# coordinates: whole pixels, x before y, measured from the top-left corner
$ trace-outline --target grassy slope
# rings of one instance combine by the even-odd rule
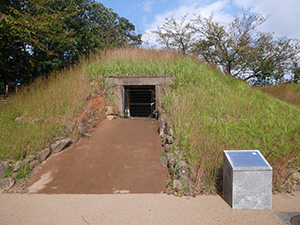
[[[282,84],[273,86],[271,85],[266,87],[260,88],[259,88],[262,92],[267,93],[281,100],[285,101],[289,103],[297,106],[300,107],[300,85],[295,83],[291,84]]]
[[[80,111],[84,104],[86,98],[92,90],[89,83],[86,71],[89,63],[83,62],[79,65],[69,70],[53,73],[51,77],[47,81],[43,79],[35,82],[28,87],[24,87],[19,91],[18,95],[13,97],[11,103],[0,107],[0,160],[12,159],[16,160],[24,158],[28,155],[32,154],[46,146],[53,137],[64,135],[63,130],[64,125],[72,120],[73,116]],[[21,122],[15,122],[16,117],[22,117]]]
[[[23,157],[28,153],[38,150],[52,137],[60,134],[64,123],[80,110],[84,103],[84,99],[92,90],[91,84],[103,83],[105,76],[125,77],[130,76],[174,76],[174,85],[166,95],[164,99],[164,106],[166,111],[171,117],[178,145],[190,166],[197,169],[197,181],[195,185],[195,191],[202,189],[214,190],[222,167],[222,151],[226,149],[260,149],[274,168],[274,188],[280,188],[287,168],[298,169],[300,164],[300,109],[296,107],[276,99],[257,90],[254,90],[243,82],[224,75],[190,58],[166,51],[123,49],[108,52],[105,56],[97,57],[88,66],[86,62],[69,72],[62,73],[59,77],[47,82],[42,81],[34,86],[37,88],[30,88],[31,92],[16,98],[11,105],[7,106],[0,110],[0,155],[1,159]],[[25,122],[17,123],[13,120],[19,116],[26,118]]]

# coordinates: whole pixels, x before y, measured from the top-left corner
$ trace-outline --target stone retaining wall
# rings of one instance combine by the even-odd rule
[[[163,159],[164,165],[169,171],[170,180],[169,185],[169,192],[180,196],[183,195],[187,195],[190,193],[189,186],[189,180],[188,176],[189,174],[189,170],[188,165],[184,159],[184,158],[178,147],[174,134],[173,128],[172,128],[170,119],[167,115],[163,114],[159,116],[159,134],[161,139],[162,145],[164,148],[164,157]]]

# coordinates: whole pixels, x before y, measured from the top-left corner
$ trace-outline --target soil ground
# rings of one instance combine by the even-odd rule
[[[160,193],[166,189],[167,172],[163,168],[161,160],[163,150],[158,133],[158,121],[153,119],[118,119],[111,121],[106,121],[94,131],[92,136],[81,140],[62,152],[54,155],[35,168],[29,184],[28,193],[61,194],[97,194],[120,193]]]
[[[183,224],[244,225],[272,225],[283,224],[275,212],[300,212],[300,191],[292,194],[281,194],[273,195],[273,206],[272,210],[232,210],[228,204],[219,196],[197,196],[196,198],[167,196],[163,194],[136,194],[72,195],[18,194],[0,194],[0,224],[11,225],[11,224],[34,225],[58,224],[65,225],[126,224]]]

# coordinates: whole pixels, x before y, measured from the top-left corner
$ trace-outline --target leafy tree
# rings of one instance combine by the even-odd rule
[[[299,44],[298,44],[297,40],[289,39],[284,37],[276,39],[273,38],[272,34],[268,33],[263,33],[257,42],[256,46],[254,46],[251,60],[249,60],[248,65],[249,73],[244,73],[241,77],[245,80],[251,83],[256,85],[263,86],[267,85],[271,83],[277,83],[285,80],[283,75],[292,73],[291,67],[293,60],[297,55],[299,51],[298,48]]]
[[[167,48],[195,55],[207,63],[217,65],[224,73],[237,78],[245,80],[251,84],[262,85],[279,82],[284,80],[284,75],[292,72],[291,66],[299,52],[299,42],[298,40],[285,37],[275,38],[273,33],[259,31],[258,27],[268,19],[257,13],[243,11],[234,16],[233,20],[228,24],[221,24],[213,18],[213,14],[207,18],[203,18],[199,14],[195,18],[188,22],[184,16],[179,23],[174,19],[166,19],[166,22],[154,32],[160,44]],[[294,69],[296,76],[298,70]]]
[[[160,44],[168,49],[173,50],[178,50],[184,54],[185,54],[190,51],[193,43],[192,40],[194,33],[193,29],[190,28],[192,28],[191,23],[187,22],[186,22],[188,13],[186,15],[182,17],[180,22],[178,22],[173,18],[170,19],[166,18],[166,22],[160,27],[155,31],[151,32],[157,35],[157,40]]]
[[[300,80],[300,64],[298,63],[299,61],[298,62],[294,61],[292,64],[291,71],[292,69],[292,75],[293,73],[292,77],[292,81],[294,82],[298,82],[299,84]]]
[[[48,71],[49,70],[44,71],[45,65],[41,66],[40,63],[43,63],[44,59],[58,53],[51,47],[58,43],[61,45],[73,45],[74,41],[71,36],[72,32],[64,29],[63,18],[68,16],[67,12],[59,12],[55,10],[49,10],[46,1],[40,0],[16,1],[12,1],[6,0],[5,4],[1,5],[0,32],[0,44],[1,48],[0,59],[0,80],[6,84],[13,85],[31,80],[37,77],[38,75]],[[71,11],[75,10],[73,6],[69,5],[69,10]]]
[[[257,27],[265,21],[266,19],[257,14],[247,14],[244,10],[241,14],[237,14],[232,22],[227,27],[213,20],[213,14],[208,18],[203,18],[199,15],[194,21],[193,28],[199,35],[196,41],[192,52],[207,62],[212,64],[219,65],[224,72],[232,76],[236,77],[245,72],[247,68],[247,62],[253,53],[253,48],[251,47],[256,45],[254,37],[254,33]]]
[[[51,70],[60,69],[64,67],[77,62],[80,55],[86,55],[92,52],[111,47],[128,45],[137,46],[141,44],[141,35],[134,32],[135,28],[126,18],[120,17],[110,9],[107,9],[103,4],[89,0],[29,0],[25,1],[5,0],[5,3],[0,5],[0,82],[13,86],[17,84],[29,82],[39,76],[48,74]]]

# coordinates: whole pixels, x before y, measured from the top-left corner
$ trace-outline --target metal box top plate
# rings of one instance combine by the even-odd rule
[[[252,168],[256,167],[267,169],[271,168],[271,167],[260,152],[261,151],[255,150],[243,150],[235,151],[237,150],[234,150],[230,151],[224,151],[227,156],[227,158],[229,158],[230,163],[234,169],[238,167],[242,169],[243,168]]]

